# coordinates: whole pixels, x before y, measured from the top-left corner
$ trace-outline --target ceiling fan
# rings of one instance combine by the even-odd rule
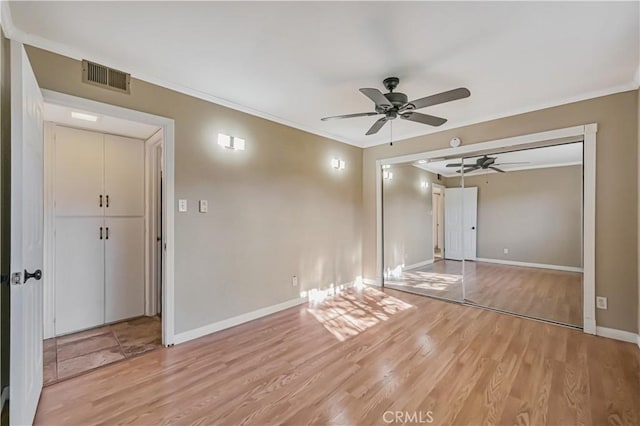
[[[490,157],[485,155],[477,159],[475,164],[451,163],[447,164],[446,167],[460,167],[464,166],[464,170],[457,170],[457,173],[467,173],[483,169],[490,169],[502,173],[506,172],[496,166],[523,164],[527,164],[530,162],[518,162],[500,163],[496,163],[497,157]]]
[[[368,112],[327,117],[320,119],[324,121],[335,119],[339,119],[369,116],[384,114],[384,117],[378,119],[366,133],[366,135],[371,135],[377,133],[388,121],[396,119],[398,117],[411,121],[434,126],[439,126],[445,123],[447,119],[416,112],[414,110],[465,98],[470,96],[470,91],[466,88],[460,88],[425,97],[411,101],[409,101],[406,94],[398,92],[394,92],[399,83],[399,78],[395,77],[389,77],[383,80],[383,84],[389,92],[384,94],[379,90],[375,88],[362,88],[358,90],[374,102],[375,106],[375,112]]]

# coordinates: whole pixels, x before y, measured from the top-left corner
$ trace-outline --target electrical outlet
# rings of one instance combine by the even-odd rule
[[[504,254],[509,254],[509,250],[508,248],[504,248],[503,250]]]
[[[187,200],[185,199],[180,199],[179,202],[178,208],[179,212],[187,212],[188,208]]]
[[[607,308],[607,298],[598,296],[597,298],[596,296],[596,305],[598,309],[602,309],[606,310]]]
[[[294,275],[293,277],[292,275],[292,285],[293,287],[297,287],[298,285],[298,277]]]

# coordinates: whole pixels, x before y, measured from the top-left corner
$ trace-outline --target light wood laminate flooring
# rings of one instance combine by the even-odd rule
[[[35,423],[52,425],[127,424],[218,424],[222,425],[385,424],[385,412],[421,413],[423,420],[430,411],[434,424],[603,425],[607,424],[634,425],[640,424],[640,349],[636,345],[589,335],[575,330],[388,289],[383,292],[370,286],[360,290],[350,290],[326,301],[297,307],[170,348],[163,348],[135,358],[125,360],[44,388]]]

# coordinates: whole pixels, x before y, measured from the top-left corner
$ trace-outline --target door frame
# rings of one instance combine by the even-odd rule
[[[162,129],[144,141],[145,157],[145,258],[145,316],[152,316],[157,315],[159,311],[158,300],[157,274],[156,265],[159,260],[156,252],[157,248],[156,231],[158,223],[157,217],[159,212],[157,208],[158,199],[157,198],[159,182],[157,178],[159,173],[162,173],[162,166],[158,171],[158,161],[157,148],[162,147],[164,138]]]
[[[380,159],[376,160],[376,226],[377,230],[376,249],[376,269],[377,273],[376,284],[383,286],[383,259],[382,188],[382,166],[413,162],[420,160],[462,155],[481,151],[524,146],[530,147],[547,145],[552,142],[560,141],[565,143],[583,141],[583,332],[596,335],[595,281],[595,221],[596,199],[596,145],[597,123],[582,125],[494,140],[470,144],[453,148],[436,149],[419,153]]]
[[[49,90],[42,89],[44,102],[48,103],[128,120],[153,125],[161,128],[162,132],[164,182],[163,191],[163,212],[164,222],[163,226],[164,248],[162,291],[163,296],[162,307],[162,342],[164,346],[172,346],[175,341],[175,253],[174,249],[175,219],[175,213],[173,207],[175,203],[175,176],[174,172],[175,158],[175,124],[173,119],[142,112]],[[45,219],[45,266],[53,272],[53,257],[51,228],[53,219],[51,215],[52,208],[46,208]],[[50,179],[45,189],[45,206],[50,206],[52,190]],[[45,318],[45,329],[52,326]],[[48,151],[45,150],[45,155],[51,155],[51,146]],[[45,142],[48,134],[45,132]],[[51,288],[51,283],[45,283]],[[145,272],[145,282],[147,277]]]

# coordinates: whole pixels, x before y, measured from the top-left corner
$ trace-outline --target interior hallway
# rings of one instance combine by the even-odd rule
[[[44,386],[49,385],[58,381],[81,374],[90,370],[162,347],[161,326],[161,321],[159,317],[141,317],[92,329],[55,338],[44,340]]]
[[[465,265],[465,300],[481,305],[523,315],[581,327],[583,323],[583,300],[582,273],[469,261]],[[384,284],[393,288],[406,290],[427,295],[456,300],[462,300],[462,261],[442,260],[418,269],[404,272],[399,278],[386,280]]]
[[[317,305],[306,304],[173,347],[160,349],[44,388],[36,417],[35,424],[254,424],[382,424],[385,410],[433,412],[434,424],[639,424],[640,418],[640,353],[636,345],[585,334],[575,330],[388,289],[383,292],[370,286],[359,291],[351,290]]]

